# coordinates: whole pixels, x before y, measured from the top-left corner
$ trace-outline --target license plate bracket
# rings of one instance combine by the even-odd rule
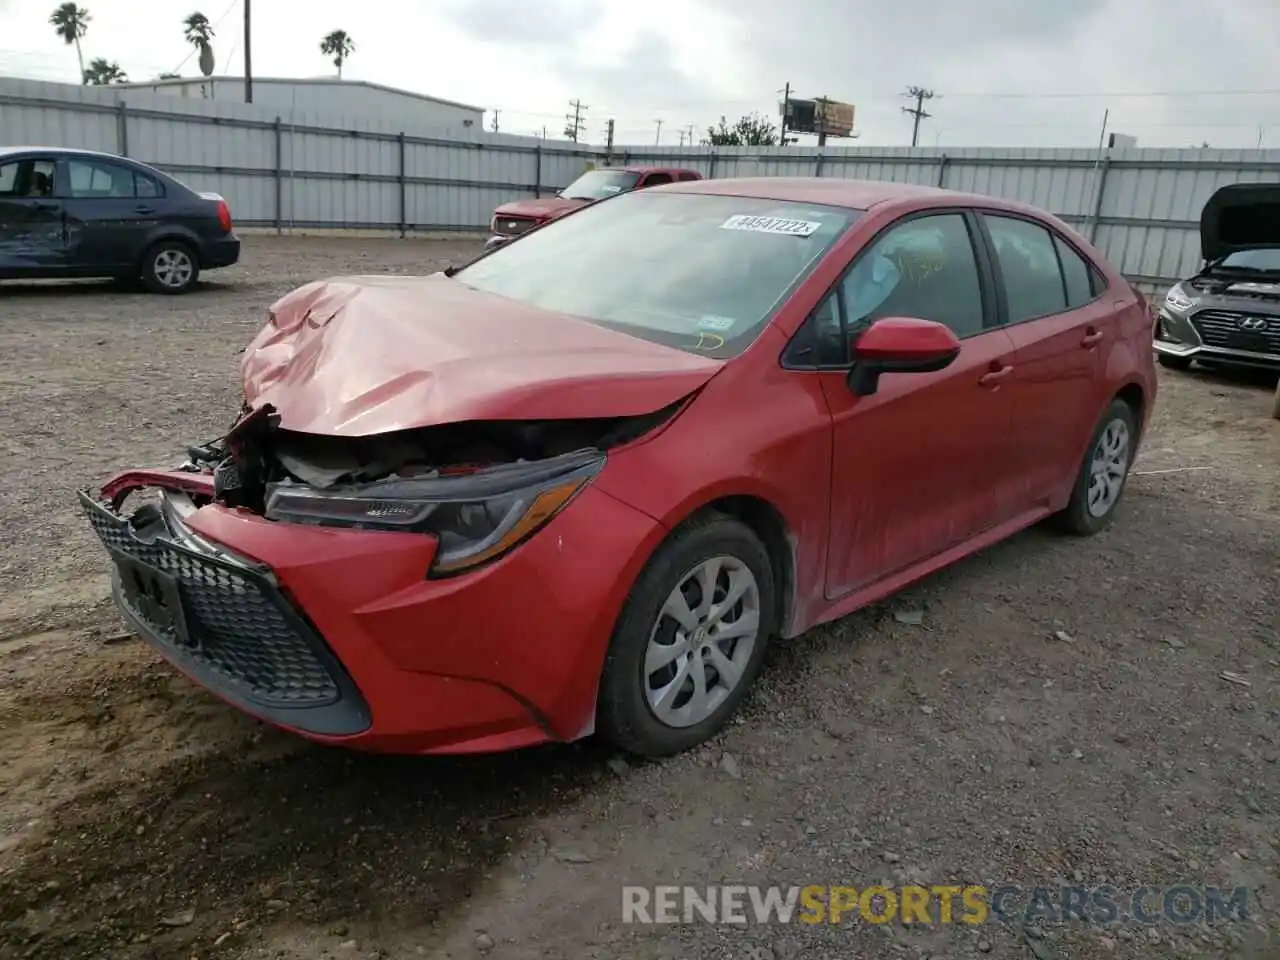
[[[123,601],[133,614],[163,640],[177,647],[188,650],[194,649],[188,629],[180,583],[171,575],[121,554],[114,556]]]

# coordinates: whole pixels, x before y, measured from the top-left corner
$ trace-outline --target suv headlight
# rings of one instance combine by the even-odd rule
[[[1174,285],[1166,295],[1164,302],[1164,306],[1171,311],[1180,313],[1190,309],[1194,305],[1194,301],[1184,294],[1180,285]]]
[[[448,576],[480,566],[510,551],[553,518],[604,467],[605,455],[597,450],[584,450],[545,460],[501,465],[466,474],[392,479],[322,490],[288,480],[268,485],[265,513],[268,519],[296,523],[373,530],[428,533],[440,542],[429,575]]]

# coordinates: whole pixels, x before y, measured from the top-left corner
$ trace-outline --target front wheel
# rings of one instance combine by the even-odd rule
[[[1059,526],[1067,532],[1081,536],[1093,535],[1108,525],[1121,498],[1136,448],[1137,421],[1133,407],[1118,398],[1110,404],[1099,422],[1078,473],[1068,505],[1056,518]]]
[[[142,281],[150,292],[169,294],[180,294],[188,292],[198,282],[199,266],[196,256],[190,247],[179,241],[161,241],[150,248],[143,260],[142,269]]]
[[[720,514],[688,523],[660,547],[637,580],[617,624],[603,668],[596,725],[602,737],[625,751],[648,757],[668,756],[696,746],[713,736],[737,709],[759,671],[767,640],[776,620],[776,596],[771,559],[758,537],[743,523]]]

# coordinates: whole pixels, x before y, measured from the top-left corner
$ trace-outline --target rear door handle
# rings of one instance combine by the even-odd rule
[[[988,387],[995,387],[1009,375],[1013,372],[1013,365],[995,366],[1001,361],[994,361],[991,370],[980,378],[979,382],[981,386]]]
[[[56,203],[46,202],[37,202],[33,205],[36,210],[58,210],[60,205]]]
[[[1094,346],[1102,340],[1104,335],[1102,332],[1092,328],[1088,328],[1081,341],[1081,346],[1085,348],[1090,348]]]
[[[145,215],[154,213],[155,212],[153,207],[143,204],[139,204],[134,208],[136,213]]]

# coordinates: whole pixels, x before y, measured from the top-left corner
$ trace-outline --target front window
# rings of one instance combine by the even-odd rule
[[[1229,254],[1215,265],[1221,268],[1265,272],[1280,272],[1280,249],[1267,249],[1240,250]]]
[[[860,214],[845,208],[736,197],[638,191],[586,208],[496,250],[455,274],[455,279],[471,287],[553,311],[569,314],[640,338],[716,358],[736,356],[752,342],[780,304]]]
[[[599,169],[586,172],[562,191],[560,196],[570,199],[578,199],[592,201],[599,200],[634,189],[640,177],[639,174],[622,170]]]

